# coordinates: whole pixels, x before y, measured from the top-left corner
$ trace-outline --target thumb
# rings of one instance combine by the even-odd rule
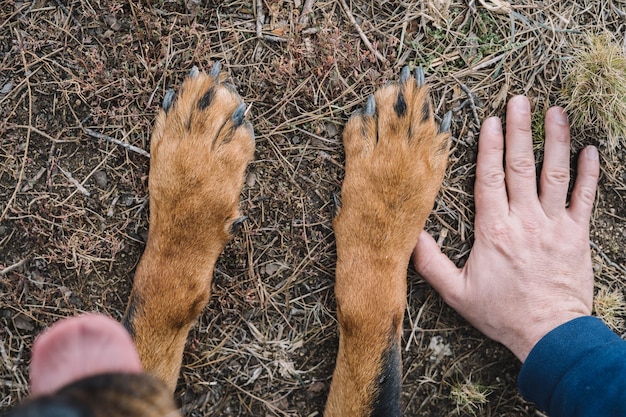
[[[427,232],[422,231],[413,253],[413,262],[417,272],[445,299],[450,299],[454,292],[458,291],[461,271],[441,252],[439,247],[433,238]]]

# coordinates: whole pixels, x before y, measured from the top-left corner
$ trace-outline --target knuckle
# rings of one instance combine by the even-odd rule
[[[521,176],[527,178],[535,176],[535,162],[533,158],[524,157],[522,158],[517,158],[510,161],[507,165],[508,170],[516,175]]]
[[[486,186],[494,188],[499,187],[504,183],[505,177],[505,173],[500,169],[491,169],[481,173],[479,177],[479,181]]]
[[[539,223],[530,217],[529,219],[526,219],[521,222],[522,229],[526,235],[533,237],[536,237],[541,235],[543,229]]]
[[[502,244],[506,245],[510,240],[510,229],[508,225],[504,222],[500,221],[492,221],[487,223],[479,222],[477,218],[476,231],[480,231],[483,236],[489,241],[493,242],[497,244]]]
[[[574,198],[579,202],[585,205],[589,206],[593,205],[596,196],[593,188],[583,186],[576,189],[574,194]]]
[[[563,168],[553,168],[544,172],[543,174],[545,180],[548,185],[565,185],[569,183],[570,177],[569,173],[569,169]]]
[[[514,132],[511,133],[515,134],[519,134],[521,136],[527,136],[532,134],[532,128],[530,123],[518,123],[514,128]]]

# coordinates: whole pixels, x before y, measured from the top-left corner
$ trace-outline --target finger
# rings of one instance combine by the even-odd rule
[[[549,217],[553,217],[559,214],[564,210],[566,203],[568,187],[570,176],[569,164],[570,146],[570,130],[567,115],[563,109],[558,107],[553,107],[546,113],[545,124],[545,150],[543,166],[540,179],[540,201],[545,213]]]
[[[569,214],[575,221],[585,224],[589,223],[594,202],[599,174],[599,158],[597,149],[592,146],[587,146],[581,153],[578,159],[578,171],[571,198],[570,205],[568,209]]]
[[[458,299],[458,295],[462,289],[462,282],[460,278],[460,271],[440,250],[434,239],[427,232],[422,231],[413,253],[413,260],[416,270],[435,290],[439,292],[446,301],[453,299]]]
[[[128,332],[117,322],[107,317],[94,314],[88,314],[82,316],[69,318],[56,323],[36,340],[32,352],[32,359],[30,372],[31,386],[31,394],[36,395],[50,394],[63,386],[81,379],[99,374],[120,372],[129,373],[141,373],[141,363],[133,342]]]
[[[482,124],[479,138],[475,190],[475,197],[476,211],[477,215],[487,218],[493,218],[496,216],[503,216],[508,213],[508,203],[503,163],[504,149],[504,141],[501,123],[498,118],[494,117],[486,120]]]
[[[516,96],[509,101],[507,109],[505,166],[506,182],[510,207],[527,207],[538,201],[536,185],[535,164],[532,142],[530,106],[527,98],[523,96]]]

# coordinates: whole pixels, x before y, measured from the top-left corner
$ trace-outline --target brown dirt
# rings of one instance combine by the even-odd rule
[[[375,88],[394,78],[403,65],[423,65],[426,69],[438,115],[453,110],[455,144],[443,188],[428,226],[454,261],[461,265],[467,257],[473,234],[473,179],[479,118],[503,114],[507,97],[527,93],[535,107],[538,135],[545,110],[558,103],[562,67],[584,34],[601,30],[624,34],[624,3],[618,1],[518,2],[512,15],[454,0],[347,2],[348,9],[385,62],[379,61],[361,39],[340,2],[317,0],[305,23],[302,1],[267,0],[259,6],[266,19],[259,37],[254,3],[232,0],[220,2],[128,2],[108,0],[35,1],[28,2],[0,0],[0,412],[26,396],[30,348],[35,336],[58,318],[96,310],[120,319],[147,231],[147,157],[87,134],[85,128],[147,150],[152,121],[167,88],[177,86],[193,65],[206,70],[218,59],[250,107],[249,115],[257,135],[257,149],[242,196],[241,210],[249,217],[218,263],[212,300],[190,336],[177,395],[186,415],[267,416],[321,416],[337,345],[333,295],[334,245],[331,223],[343,175],[340,133],[344,122]],[[406,415],[480,415],[535,416],[535,408],[516,394],[517,360],[504,348],[484,338],[450,310],[424,281],[411,271],[405,328],[403,397]],[[626,217],[622,148],[612,157],[605,156],[598,199],[592,222],[593,255],[598,287],[622,292]],[[451,388],[467,382],[489,388],[488,402],[478,409],[466,409],[450,397]],[[576,132],[575,151],[587,143],[605,145],[591,130]],[[432,340],[449,346],[450,354],[433,355]],[[543,144],[537,137],[538,156]]]

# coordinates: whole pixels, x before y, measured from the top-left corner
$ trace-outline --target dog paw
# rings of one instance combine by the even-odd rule
[[[162,109],[157,118],[151,141],[151,165],[149,177],[151,220],[151,229],[156,228],[187,245],[201,245],[207,238],[222,245],[228,239],[231,226],[238,216],[237,207],[247,165],[254,153],[254,134],[251,124],[244,118],[246,107],[233,86],[220,80],[220,65],[215,63],[209,75],[193,67],[178,94],[171,90],[165,96]]]
[[[342,207],[335,224],[336,233],[354,236],[356,245],[368,245],[368,250],[385,254],[392,250],[409,254],[432,208],[444,175],[449,151],[451,114],[445,115],[440,128],[435,122],[423,71],[420,67],[412,74],[407,66],[402,71],[398,82],[381,88],[369,98],[364,108],[352,115],[345,128],[343,138],[346,156],[346,173],[342,189]]]

